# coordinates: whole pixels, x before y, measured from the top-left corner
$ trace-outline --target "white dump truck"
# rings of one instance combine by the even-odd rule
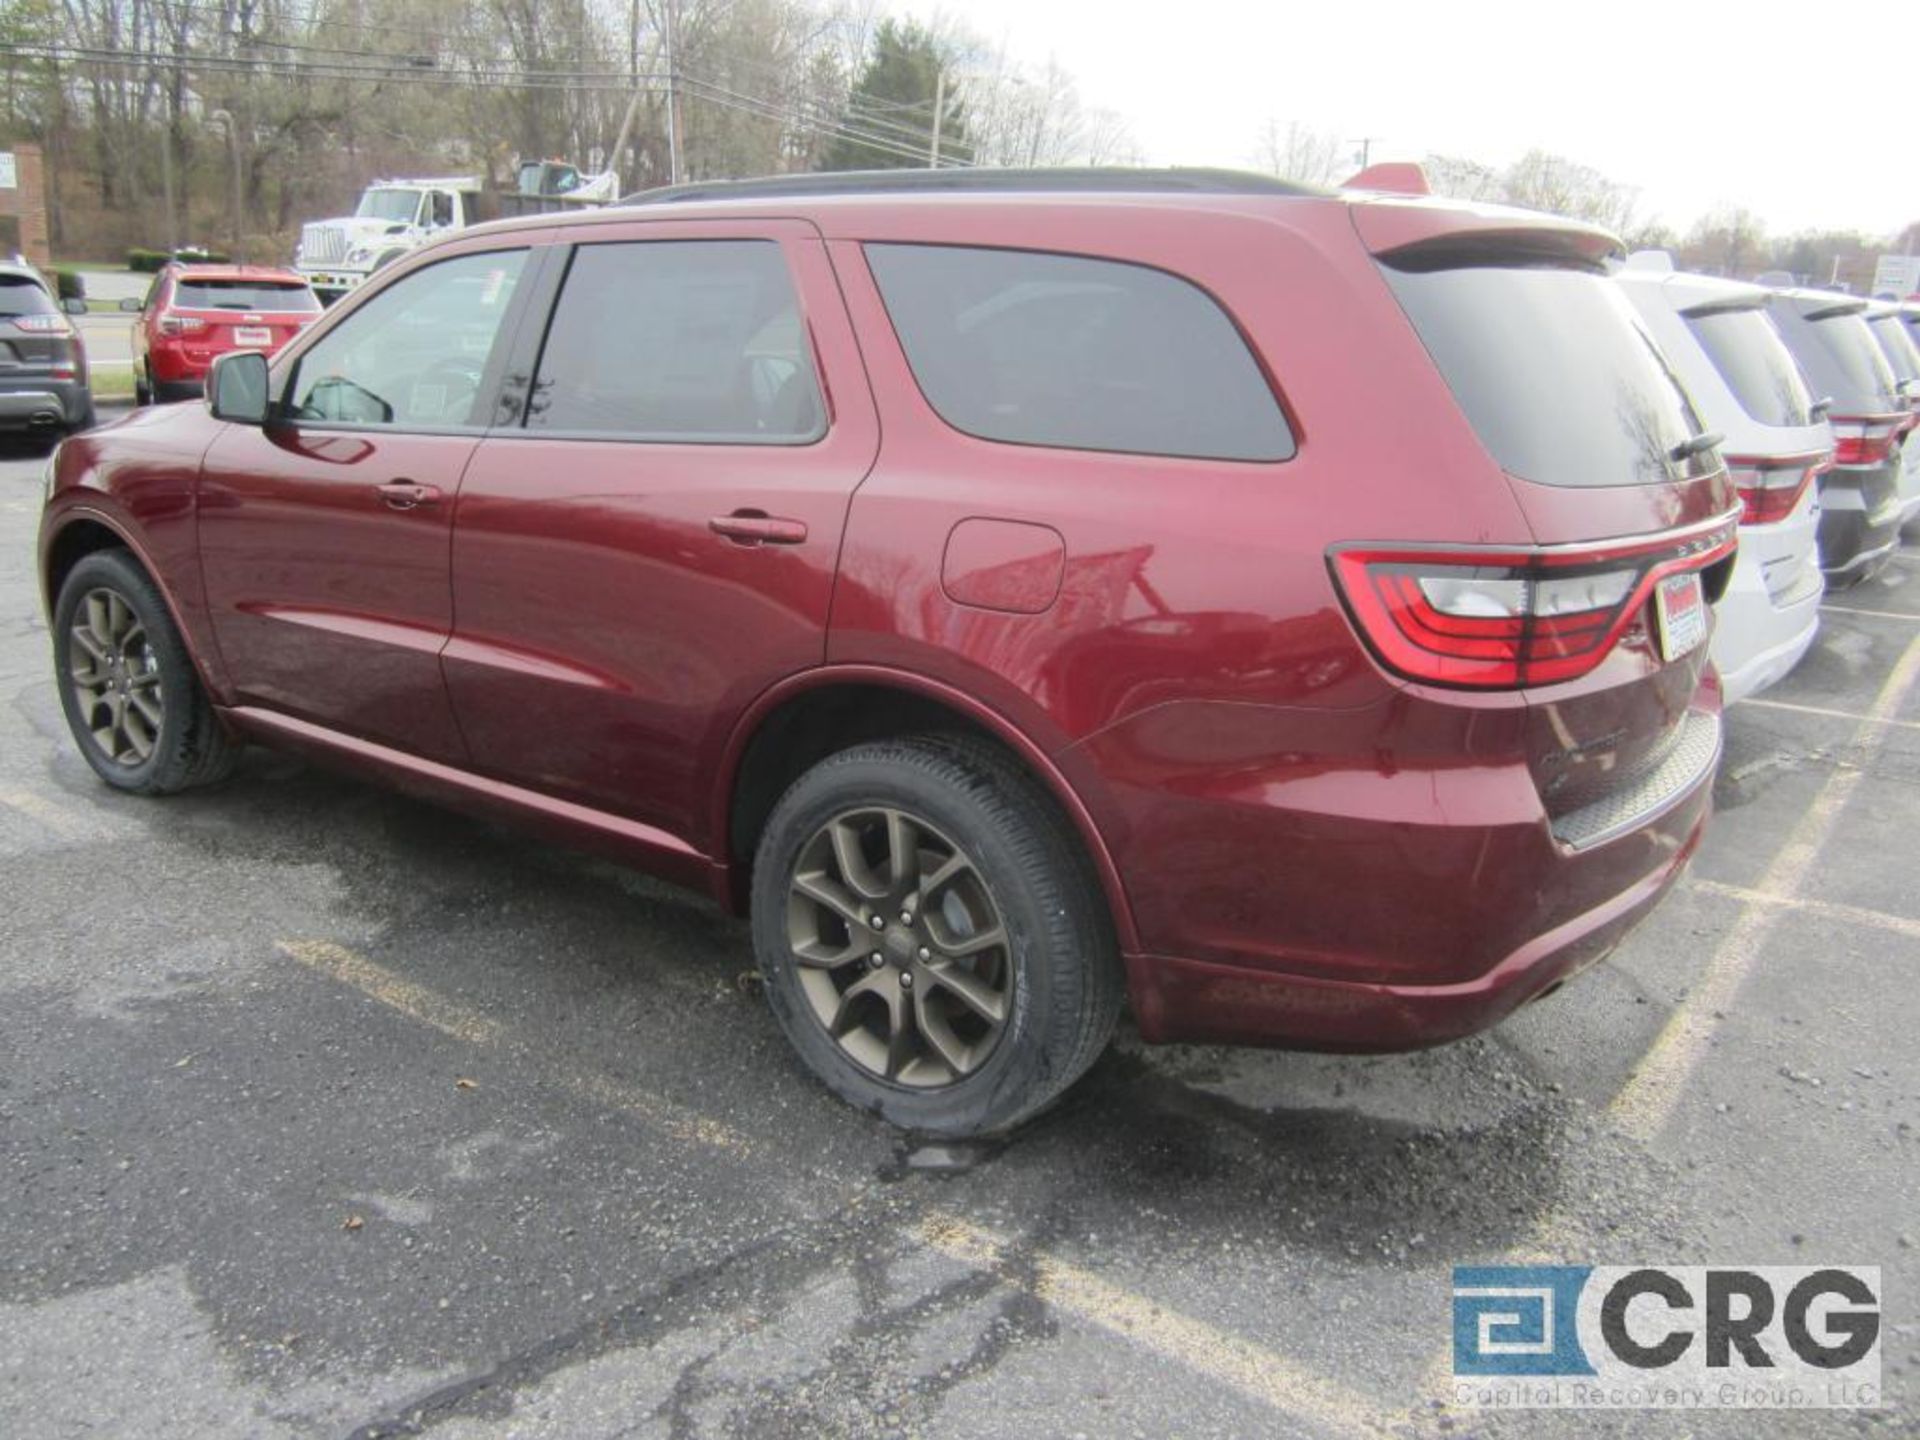
[[[522,162],[514,189],[493,192],[476,176],[378,180],[365,189],[353,215],[305,224],[295,250],[294,267],[307,277],[323,303],[330,303],[364,283],[367,278],[433,237],[501,216],[604,205],[616,198],[617,178],[612,171],[590,176],[564,161],[547,160]]]

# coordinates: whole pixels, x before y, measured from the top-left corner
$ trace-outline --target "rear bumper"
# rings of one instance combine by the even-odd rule
[[[1822,482],[1818,540],[1822,569],[1830,583],[1851,585],[1878,571],[1898,545],[1904,505],[1891,464],[1867,469],[1842,469],[1831,472]]]
[[[88,388],[84,382],[21,378],[0,382],[0,429],[16,430],[27,429],[53,430],[79,424],[87,412]]]
[[[1817,635],[1825,582],[1812,556],[1813,526],[1811,519],[1789,519],[1776,526],[1742,528],[1740,552],[1727,591],[1717,605],[1712,657],[1722,679],[1724,702],[1730,704],[1755,694],[1780,680],[1798,663]],[[1777,599],[1769,591],[1765,572],[1770,564],[1794,566],[1802,576]],[[1791,528],[1795,533],[1769,534]]]
[[[1141,947],[1127,957],[1131,1000],[1144,1039],[1389,1052],[1443,1043],[1483,1029],[1607,953],[1678,877],[1708,818],[1720,747],[1719,695],[1704,683],[1663,758],[1590,805],[1549,819],[1525,762],[1466,754],[1427,769],[1413,756],[1371,767],[1317,763],[1298,753],[1279,757],[1298,778],[1239,770],[1204,795],[1183,781],[1119,796],[1128,824],[1114,856],[1134,911]],[[1327,722],[1363,734],[1365,717],[1350,714]],[[1130,737],[1136,756],[1147,735]]]

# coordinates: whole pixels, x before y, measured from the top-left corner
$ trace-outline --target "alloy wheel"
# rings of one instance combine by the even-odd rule
[[[800,850],[789,884],[785,932],[798,979],[815,1017],[847,1056],[870,1073],[900,1085],[929,1090],[956,1083],[979,1069],[998,1044],[1012,1013],[1014,974],[1005,921],[986,881],[969,855],[926,820],[899,808],[874,807],[843,812],[821,827]]]
[[[149,761],[159,738],[166,710],[158,657],[152,648],[145,626],[124,596],[104,586],[87,592],[76,609],[68,634],[68,680],[82,722],[103,755],[115,764],[133,769]]]

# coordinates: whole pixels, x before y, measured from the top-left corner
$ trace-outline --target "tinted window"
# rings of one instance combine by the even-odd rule
[[[314,313],[320,309],[317,299],[306,285],[252,280],[217,280],[184,280],[176,283],[174,303],[181,308]]]
[[[1686,316],[1690,329],[1747,415],[1762,424],[1777,426],[1804,426],[1811,423],[1812,398],[1795,362],[1772,322],[1760,308],[1744,308]]]
[[[1898,410],[1894,377],[1863,316],[1856,310],[1809,321],[1801,315],[1790,296],[1776,301],[1772,312],[1815,397],[1831,399],[1833,417],[1887,414]]]
[[[457,257],[413,273],[375,294],[300,357],[292,383],[289,408],[292,419],[369,426],[463,427],[472,423],[482,379],[527,252],[518,250]]]
[[[1903,381],[1920,378],[1920,355],[1898,314],[1885,314],[1868,321],[1878,339],[1896,379]]]
[[[1279,404],[1234,324],[1206,293],[1185,280],[1142,266],[1048,253],[951,247],[875,244],[865,251],[913,373],[927,400],[948,424],[977,437],[1013,443],[1155,455],[1249,461],[1280,461],[1294,455],[1294,441]]]
[[[15,315],[56,313],[59,309],[46,289],[27,276],[0,275],[0,315]]]
[[[1387,280],[1481,440],[1505,471],[1530,481],[1579,487],[1655,484],[1686,475],[1670,454],[1702,429],[1681,388],[1619,287],[1600,275],[1578,269],[1486,267],[1409,272],[1385,269]],[[1701,468],[1715,463],[1709,453],[1694,462]]]
[[[792,280],[777,242],[748,240],[639,242],[582,246],[575,252],[543,349],[526,422],[529,427],[646,439],[790,444],[812,440],[822,434],[824,414]]]

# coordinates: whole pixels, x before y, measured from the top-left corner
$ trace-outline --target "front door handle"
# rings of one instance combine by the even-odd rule
[[[442,492],[439,487],[405,480],[395,480],[374,486],[376,492],[388,507],[397,510],[410,510],[419,506],[435,504],[441,500]]]
[[[771,516],[759,511],[744,510],[711,519],[708,526],[712,532],[743,546],[767,544],[791,545],[803,543],[808,537],[808,526],[801,520]]]

